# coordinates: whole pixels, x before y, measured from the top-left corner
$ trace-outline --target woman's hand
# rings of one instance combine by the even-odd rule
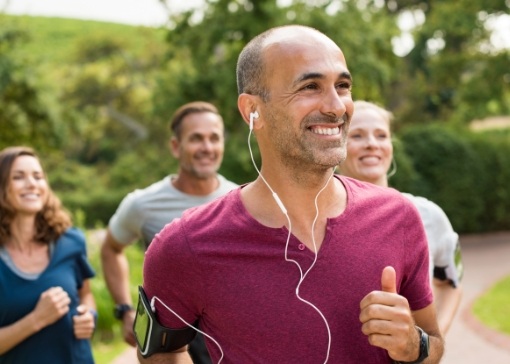
[[[94,333],[95,327],[95,316],[87,306],[82,304],[83,305],[78,306],[77,309],[78,314],[73,317],[73,321],[74,333],[75,337],[79,339],[90,339]]]
[[[47,326],[52,324],[69,312],[69,305],[71,301],[66,291],[65,291],[60,287],[52,287],[42,293],[33,312],[37,327],[39,330]]]

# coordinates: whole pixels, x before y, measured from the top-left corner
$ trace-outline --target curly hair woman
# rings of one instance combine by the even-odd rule
[[[80,231],[72,227],[71,218],[63,208],[58,198],[52,191],[38,157],[32,149],[20,146],[6,148],[0,151],[0,363],[93,363],[90,339],[94,331],[97,314],[89,280],[95,275],[87,259],[85,239]]]

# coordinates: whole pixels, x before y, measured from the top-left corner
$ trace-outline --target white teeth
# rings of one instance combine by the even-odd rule
[[[38,195],[36,194],[31,193],[29,194],[23,194],[22,197],[27,198],[38,198]]]
[[[361,157],[361,161],[366,164],[378,164],[380,162],[380,158],[376,156],[366,156],[362,158]]]
[[[312,132],[317,134],[324,135],[338,135],[340,132],[340,128],[338,127],[334,127],[336,128],[312,128]]]

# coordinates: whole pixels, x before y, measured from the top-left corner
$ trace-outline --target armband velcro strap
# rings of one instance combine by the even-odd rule
[[[170,352],[174,351],[188,344],[193,340],[197,333],[196,328],[198,325],[198,320],[191,326],[180,329],[171,329],[164,326],[158,322],[142,287],[139,285],[139,299],[137,307],[135,319],[133,327],[138,349],[144,358],[151,356],[155,353]]]
[[[195,329],[190,327],[186,327],[181,329],[171,329],[163,326],[157,323],[158,328],[157,329],[156,337],[161,339],[156,341],[161,343],[159,348],[153,347],[158,352],[171,352],[176,350],[190,343],[195,337],[197,333]],[[193,326],[197,326],[198,322],[197,320]]]

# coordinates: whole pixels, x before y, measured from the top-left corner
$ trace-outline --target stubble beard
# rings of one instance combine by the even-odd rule
[[[323,170],[328,170],[335,167],[341,163],[346,159],[347,153],[346,147],[348,123],[344,122],[340,127],[341,131],[341,140],[327,141],[321,142],[319,146],[316,138],[313,137],[308,129],[308,125],[315,123],[339,123],[336,118],[324,116],[320,117],[306,117],[301,123],[299,136],[292,127],[292,122],[288,117],[284,116],[279,123],[284,126],[280,128],[273,127],[278,122],[274,115],[269,115],[269,122],[272,126],[270,130],[270,136],[274,139],[274,144],[279,154],[284,165],[299,169],[308,168]]]
[[[192,163],[187,164],[185,165],[181,164],[181,169],[184,170],[190,175],[194,177],[198,180],[206,180],[217,176],[217,173],[219,169],[221,164],[221,159],[220,161],[216,163],[213,167],[205,169],[199,168]]]

